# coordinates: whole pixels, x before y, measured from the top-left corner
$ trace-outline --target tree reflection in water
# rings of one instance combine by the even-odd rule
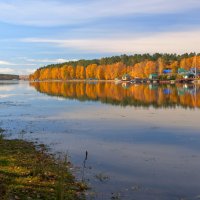
[[[99,101],[103,103],[123,106],[148,107],[152,106],[156,108],[164,107],[162,108],[175,107],[180,106],[186,108],[200,108],[200,85],[190,84],[165,85],[133,84],[128,83],[116,84],[113,82],[85,82],[31,82],[30,85],[34,87],[38,91],[52,96],[56,96],[63,97],[69,99],[76,99],[80,101]]]

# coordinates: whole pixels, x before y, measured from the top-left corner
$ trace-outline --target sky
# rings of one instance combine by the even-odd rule
[[[101,58],[101,57],[125,54],[131,55],[137,53],[153,53],[157,52],[164,53],[180,53],[200,52],[200,0],[0,0],[0,73],[23,74],[29,74],[39,67],[54,63],[60,63],[72,60]]]

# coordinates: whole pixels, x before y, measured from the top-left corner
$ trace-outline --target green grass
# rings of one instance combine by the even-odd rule
[[[75,182],[75,179],[69,171],[69,163],[66,158],[62,161],[55,160],[54,157],[47,154],[44,144],[36,147],[33,143],[27,142],[20,140],[7,140],[2,137],[0,140],[0,199],[3,200],[13,199],[28,200],[32,199],[37,200],[73,200],[84,199],[83,191],[87,188],[84,184]]]

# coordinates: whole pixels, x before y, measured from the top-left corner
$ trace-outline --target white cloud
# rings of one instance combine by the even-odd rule
[[[9,74],[26,75],[32,73],[36,70],[34,69],[30,68],[26,68],[24,67],[31,66],[36,66],[36,64],[30,63],[13,63],[9,61],[1,60],[0,61],[0,65],[3,67],[0,67],[0,74]]]
[[[59,46],[63,48],[72,48],[78,50],[90,52],[113,53],[142,53],[146,52],[150,53],[159,52],[175,53],[196,52],[200,52],[200,30],[195,31],[187,32],[176,32],[160,33],[152,35],[137,37],[135,38],[130,36],[122,39],[121,38],[107,39],[86,39],[64,40],[55,39],[35,38],[25,38],[21,40],[22,42],[37,43],[47,43],[51,45]]]
[[[25,60],[29,62],[40,63],[62,63],[70,61],[76,61],[76,59],[70,59],[72,60],[68,59],[59,58],[57,59],[39,59],[25,58]]]
[[[14,70],[10,68],[0,68],[0,74],[10,74],[14,73]]]
[[[7,61],[0,60],[0,65],[10,65],[13,64]]]
[[[1,0],[0,5],[0,21],[8,23],[38,26],[52,26],[74,24],[82,22],[89,21],[104,17],[108,17],[139,14],[162,13],[169,13],[190,10],[188,9],[196,8],[200,7],[200,0],[99,0],[88,1],[86,0],[78,3],[76,2],[69,2],[58,0],[47,0],[49,1],[33,0],[26,1],[24,0]]]
[[[23,66],[21,65],[26,66],[33,66],[36,64],[30,63],[13,63],[9,61],[1,60],[0,61],[0,65],[7,66]]]
[[[31,69],[33,68],[29,69],[31,68],[27,68],[25,69],[21,69],[17,70],[19,75],[28,75],[34,72],[36,69]]]
[[[0,68],[0,74],[12,74],[23,75],[27,75],[33,73],[36,69],[36,68],[49,64],[57,63],[61,63],[71,61],[77,61],[74,59],[70,59],[72,60],[60,58],[56,59],[35,59],[23,57],[19,57],[15,59],[16,61],[16,63],[13,63],[9,61],[1,60],[0,61],[0,65],[4,66]],[[27,67],[31,67],[32,68],[27,68]]]
[[[0,68],[0,74],[9,74],[24,75],[28,75],[34,72],[36,69],[32,68],[13,68],[9,67],[11,68]]]

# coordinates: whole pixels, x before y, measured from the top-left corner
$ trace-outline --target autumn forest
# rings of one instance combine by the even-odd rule
[[[146,78],[151,74],[156,73],[160,76],[165,68],[170,69],[174,75],[177,75],[178,68],[182,68],[188,70],[196,65],[199,70],[200,68],[200,54],[195,54],[193,53],[180,55],[174,54],[161,54],[157,53],[152,55],[148,54],[137,54],[128,56],[128,55],[115,56],[111,57],[107,57],[99,59],[89,60],[84,60],[72,61],[60,64],[54,64],[39,68],[34,73],[30,75],[30,80],[71,80],[75,79],[82,80],[86,79],[107,80],[113,80],[117,78],[121,78],[124,74],[128,74],[135,79],[135,77]]]

